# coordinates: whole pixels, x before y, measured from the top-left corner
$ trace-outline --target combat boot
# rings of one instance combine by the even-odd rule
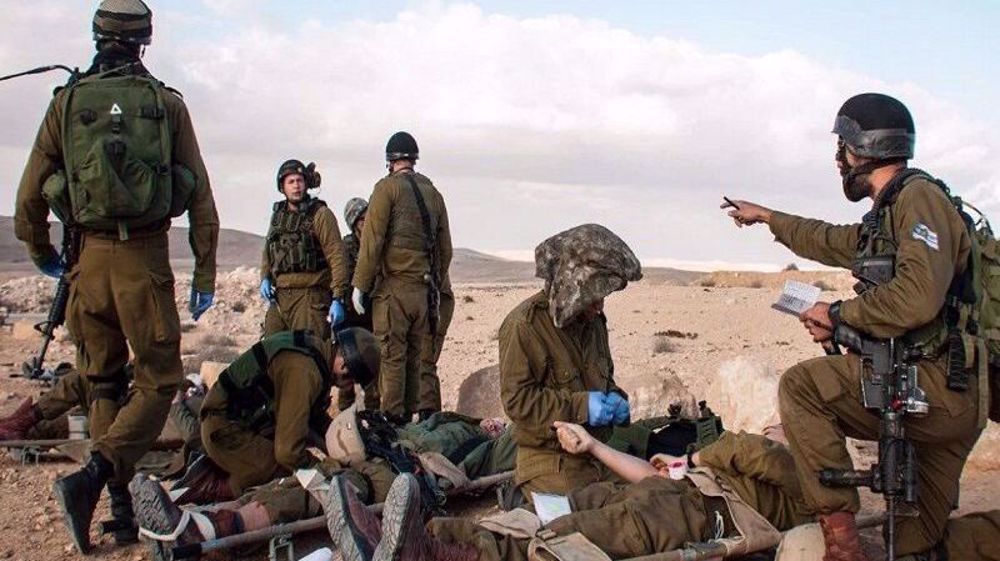
[[[375,550],[381,538],[381,525],[377,517],[362,503],[354,487],[342,476],[338,475],[331,481],[326,508],[327,525],[332,539],[340,551],[343,561],[371,561]]]
[[[200,543],[212,539],[243,533],[244,527],[241,517],[237,511],[225,509],[214,511],[184,511],[175,504],[160,483],[142,474],[137,474],[132,480],[128,487],[135,505],[136,519],[140,528],[139,532],[146,542],[155,561],[169,561],[173,558],[171,549]],[[199,552],[185,557],[199,557]]]
[[[182,477],[175,482],[171,489],[173,491],[184,490],[176,499],[177,504],[194,504],[201,505],[232,500],[236,498],[229,484],[229,476],[206,455],[202,455],[194,461]]]
[[[94,451],[86,465],[80,470],[57,480],[53,487],[53,492],[62,512],[73,541],[78,550],[84,554],[89,553],[91,546],[89,532],[95,509],[100,497],[102,490],[108,481],[114,474],[114,466],[99,453]]]
[[[480,558],[477,549],[470,545],[462,544],[447,544],[430,536],[423,525],[419,482],[413,474],[403,473],[394,480],[386,499],[383,514],[382,538],[374,552],[373,561],[476,561]]]
[[[837,512],[817,517],[825,541],[825,554],[822,561],[867,561],[866,557],[862,552],[859,535],[854,514],[850,512]]]
[[[110,507],[112,518],[101,523],[101,533],[111,533],[117,545],[127,545],[138,541],[138,533],[134,518],[133,503],[126,484],[112,481],[107,484],[110,501]]]
[[[32,398],[28,397],[23,401],[11,415],[0,419],[0,440],[21,440],[26,439],[28,431],[36,425],[42,418],[37,408],[33,403]]]

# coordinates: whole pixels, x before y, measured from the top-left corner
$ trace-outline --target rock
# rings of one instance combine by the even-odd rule
[[[995,471],[1000,470],[1000,425],[990,422],[982,434],[967,462],[968,466],[984,471]]]
[[[505,417],[500,396],[500,378],[499,365],[493,365],[474,372],[463,381],[459,389],[459,394],[456,411],[462,414],[478,418]]]
[[[12,333],[13,339],[24,341],[30,341],[40,339],[40,333],[34,329],[34,323],[23,321],[14,322]]]
[[[217,380],[222,371],[228,366],[228,364],[219,362],[209,361],[205,361],[201,363],[200,372],[200,376],[207,387],[211,388]]]
[[[779,423],[777,393],[780,374],[772,367],[743,356],[739,356],[734,359],[723,363],[720,367],[714,382],[708,391],[707,397],[709,406],[721,417],[725,426],[760,434],[766,426]]]

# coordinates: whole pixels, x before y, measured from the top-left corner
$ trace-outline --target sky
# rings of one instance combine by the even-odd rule
[[[586,221],[604,224],[628,242],[645,264],[700,268],[774,268],[798,260],[763,228],[736,229],[718,208],[722,194],[836,222],[855,221],[867,208],[844,200],[833,160],[834,138],[829,132],[839,104],[855,93],[880,90],[907,103],[918,125],[915,165],[945,179],[955,192],[995,216],[1000,216],[999,117],[993,107],[1000,91],[995,53],[1000,52],[1000,2],[712,2],[482,1],[279,2],[240,0],[174,0],[154,3],[154,39],[144,58],[152,73],[185,95],[209,170],[223,227],[264,233],[275,192],[274,174],[280,162],[290,157],[316,162],[325,179],[318,195],[340,214],[348,197],[367,196],[384,171],[384,141],[398,129],[413,133],[422,149],[418,169],[431,177],[447,201],[455,245],[527,260],[541,239]],[[0,74],[57,62],[85,68],[92,53],[90,19],[96,2],[57,0],[0,0]],[[20,174],[53,89],[66,77],[55,73],[0,82],[0,214],[11,215]]]

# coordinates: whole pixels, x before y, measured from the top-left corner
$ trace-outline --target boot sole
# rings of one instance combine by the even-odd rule
[[[333,479],[330,486],[326,508],[327,524],[328,530],[342,557],[343,561],[371,561],[373,553],[363,539],[357,537],[359,532],[348,514],[349,510],[347,493],[354,492],[347,488],[347,484],[343,477],[338,476]]]
[[[55,482],[53,486],[53,493],[58,503],[66,525],[69,530],[71,539],[79,552],[85,555],[90,553],[92,549],[89,536],[90,524],[88,523],[86,528],[77,528],[72,518],[69,513],[69,505],[74,504],[74,498],[65,487],[64,479],[60,479]]]
[[[169,496],[159,483],[140,474],[135,476],[129,486],[129,490],[132,496],[136,523],[141,527],[158,534],[169,534],[175,530],[177,524],[171,524],[171,513],[167,507],[170,503]],[[173,542],[164,542],[143,537],[155,561],[170,561]]]
[[[372,561],[409,561],[401,559],[402,549],[409,540],[406,531],[410,524],[410,505],[416,495],[420,493],[419,484],[413,474],[405,473],[398,476],[393,482],[387,496],[383,513],[383,527],[382,539],[375,551]],[[419,510],[415,515],[420,516]]]

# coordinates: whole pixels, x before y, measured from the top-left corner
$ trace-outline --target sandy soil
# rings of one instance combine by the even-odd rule
[[[618,381],[631,395],[633,418],[665,413],[670,402],[681,401],[692,407],[696,399],[707,399],[729,428],[756,431],[777,420],[775,393],[780,372],[796,362],[820,354],[795,319],[769,309],[776,298],[782,275],[736,276],[714,275],[715,286],[677,286],[640,282],[609,298],[606,306]],[[54,460],[26,467],[4,455],[0,457],[0,560],[84,559],[73,551],[49,490],[54,479],[74,469],[70,462]],[[456,313],[439,367],[446,409],[457,406],[460,387],[466,376],[497,363],[496,331],[507,312],[539,287],[533,284],[461,284],[456,286]],[[185,319],[183,350],[186,369],[196,371],[202,359],[229,360],[255,340],[264,309],[256,292],[256,272],[248,268],[221,275],[217,304],[198,324]],[[1000,428],[992,424],[980,441],[963,476],[961,513],[1000,507],[994,480],[1000,469]],[[0,327],[0,414],[7,414],[26,396],[37,396],[41,389],[31,382],[8,378],[37,347],[38,339],[25,337],[22,330]],[[0,304],[18,313],[43,313],[45,284],[36,277],[0,283]],[[119,560],[145,559],[144,547],[115,548],[103,538],[97,549],[100,558]],[[50,361],[72,360],[72,345],[62,334],[50,349]],[[488,499],[462,505],[462,512],[482,512],[488,509]],[[835,290],[823,293],[832,300],[845,295],[850,283],[836,282]],[[177,281],[178,303],[186,309],[189,284]],[[878,508],[877,499],[865,496],[866,508]],[[107,515],[106,502],[102,502],[97,519]],[[868,451],[857,449],[859,459],[868,456]],[[265,560],[267,552],[250,558]]]

